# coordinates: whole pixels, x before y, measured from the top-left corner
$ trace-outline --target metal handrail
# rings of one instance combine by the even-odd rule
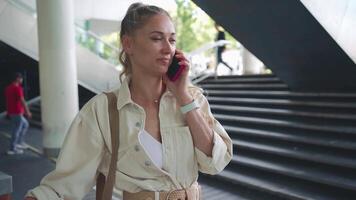
[[[227,44],[231,44],[231,42],[227,40],[218,40],[220,41],[211,42],[207,43],[192,51],[188,53],[187,52],[187,56],[190,61],[192,65],[194,65],[194,63],[192,63],[192,57],[196,55],[201,54],[211,49],[217,48],[217,47],[226,45]],[[191,72],[190,79],[191,79],[193,84],[195,84],[199,82],[212,75],[216,75],[216,71],[214,72],[208,72],[206,68],[203,68],[206,66],[201,67],[194,66],[191,67]],[[199,69],[198,68],[202,68],[204,69],[200,71],[196,71]]]
[[[76,39],[78,43],[87,48],[100,57],[104,58],[105,59],[116,66],[119,65],[118,58],[119,53],[120,49],[104,41],[98,36],[94,33],[90,31],[85,30],[84,28],[77,24],[75,26],[77,34],[76,35]],[[99,43],[103,45],[103,49],[107,46],[111,52],[109,55],[109,57],[105,57],[103,53],[104,52],[99,51],[96,47]],[[90,46],[90,44],[86,43],[89,39],[87,38],[93,38],[95,41],[93,46]],[[82,42],[82,38],[86,38],[84,43]]]
[[[192,56],[198,54],[199,54],[206,51],[210,49],[217,48],[215,47],[222,46],[227,44],[231,44],[231,42],[227,40],[218,40],[220,41],[212,42],[207,43],[192,51],[187,54],[188,56]]]
[[[82,27],[76,23],[75,22],[76,27],[75,28],[79,29],[79,30],[88,34],[93,37],[97,40],[101,41],[101,43],[106,44],[104,45],[108,46],[114,50],[114,51],[119,52],[119,48],[115,47],[115,46],[104,41],[96,34],[91,31],[88,31],[86,30]]]

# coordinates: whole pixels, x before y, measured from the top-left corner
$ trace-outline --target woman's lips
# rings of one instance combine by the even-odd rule
[[[168,65],[170,61],[170,59],[165,58],[156,59],[159,60],[157,61],[165,65]]]

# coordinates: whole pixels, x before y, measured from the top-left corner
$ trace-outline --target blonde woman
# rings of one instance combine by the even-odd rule
[[[120,60],[124,67],[123,74],[125,78],[120,88],[114,92],[117,97],[117,108],[119,112],[120,140],[115,181],[115,188],[123,191],[123,200],[140,199],[199,199],[201,195],[197,181],[199,172],[211,174],[215,174],[223,170],[232,158],[232,145],[231,140],[221,124],[213,117],[207,100],[200,89],[190,85],[188,80],[189,62],[181,51],[176,48],[176,35],[175,28],[168,13],[159,7],[135,3],[130,6],[121,24],[120,38],[122,46]],[[62,199],[71,200],[79,200],[92,189],[99,171],[107,175],[110,158],[110,152],[105,144],[105,139],[110,137],[106,95],[100,94],[89,101],[82,109],[71,126],[61,151],[55,170],[43,178],[40,185],[28,192],[27,199],[52,200]],[[175,53],[180,65],[185,66],[184,70],[179,78],[173,82],[167,78],[166,73]]]

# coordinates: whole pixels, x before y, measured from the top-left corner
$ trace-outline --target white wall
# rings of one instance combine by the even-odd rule
[[[87,49],[78,45],[76,49],[77,58],[78,80],[81,85],[91,90],[94,90],[98,92],[103,91],[107,91],[117,87],[120,85],[119,78],[119,72],[113,65],[106,61],[95,55]]]
[[[341,47],[349,56],[356,64],[356,0],[300,0],[304,5],[319,22]]]
[[[31,14],[17,8],[10,4],[5,0],[1,0],[0,13],[0,40],[2,40],[9,45],[17,49],[27,55],[37,60],[38,59],[38,55],[37,24],[37,20]]]

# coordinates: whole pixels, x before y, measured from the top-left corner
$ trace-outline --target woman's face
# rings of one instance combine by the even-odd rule
[[[175,46],[176,42],[175,29],[173,24],[171,20],[168,16],[162,14],[158,14],[147,19],[147,20],[145,25],[139,29],[135,31],[134,35],[130,37],[129,42],[129,47],[128,49],[130,57],[130,60],[133,65],[133,73],[139,72],[146,75],[161,76],[167,72],[169,64],[170,64],[176,48]]]

